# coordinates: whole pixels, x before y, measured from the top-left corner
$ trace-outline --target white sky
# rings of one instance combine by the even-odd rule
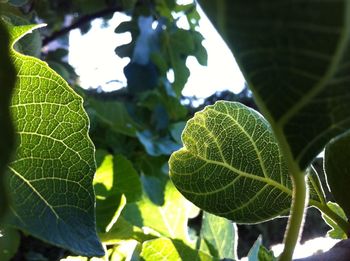
[[[70,34],[70,43],[69,62],[73,66],[80,77],[80,85],[85,88],[101,86],[104,90],[109,91],[122,87],[126,85],[126,80],[123,71],[124,66],[129,62],[128,58],[120,59],[114,52],[115,47],[129,42],[131,38],[129,33],[121,34],[115,34],[114,30],[119,23],[128,19],[128,17],[120,13],[116,13],[109,22],[109,26],[102,28],[102,20],[100,19],[93,21],[91,30],[86,35],[81,35],[79,30],[73,30]],[[190,96],[194,95],[200,98],[204,98],[212,94],[216,91],[220,91],[228,89],[234,92],[239,92],[244,84],[244,79],[230,51],[219,35],[200,9],[201,18],[199,30],[205,38],[203,44],[206,48],[208,52],[208,67],[199,65],[194,57],[188,57],[187,64],[191,71],[191,75],[183,91],[184,96]],[[121,82],[115,82],[116,79]]]

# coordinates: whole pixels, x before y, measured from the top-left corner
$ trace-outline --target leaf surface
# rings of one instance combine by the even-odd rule
[[[322,217],[325,221],[331,228],[332,229],[327,232],[327,236],[328,236],[335,239],[347,239],[347,235],[345,233],[338,224],[324,214],[322,214]],[[335,213],[340,217],[346,222],[347,218],[345,214],[343,209],[336,203],[332,202],[327,202],[327,206]]]
[[[152,240],[144,242],[142,246],[142,251],[140,256],[145,260],[164,261],[171,260],[177,261],[184,260],[205,261],[218,261],[219,259],[210,256],[198,250],[194,250],[187,245],[178,240],[171,240],[167,238],[160,238],[158,239]]]
[[[94,153],[94,147],[88,135],[88,118],[82,106],[82,98],[76,95],[63,79],[43,62],[35,58],[23,55],[12,50],[11,57],[18,72],[15,90],[12,100],[11,109],[18,136],[18,146],[16,157],[9,165],[10,175],[10,188],[12,196],[12,215],[9,219],[9,223],[43,240],[68,249],[78,254],[89,256],[100,256],[105,254],[96,233],[94,208],[95,197],[92,185],[92,181],[95,170]],[[12,46],[20,38],[34,29],[41,26],[30,25],[26,26],[9,26]]]
[[[347,217],[350,218],[350,204],[349,200],[350,196],[350,165],[349,161],[350,157],[350,133],[349,133],[332,141],[326,146],[325,155],[325,170],[327,174],[327,181],[330,189],[336,201],[341,207],[345,212]]]
[[[183,195],[199,207],[214,214],[242,223],[249,223],[260,222],[286,213],[289,209],[291,201],[291,182],[286,167],[271,129],[266,120],[258,113],[239,103],[221,101],[212,106],[208,106],[202,111],[197,113],[187,124],[182,135],[184,147],[172,155],[169,161],[170,175],[175,185]]]
[[[237,229],[235,224],[228,220],[208,213],[204,211],[200,235],[201,239],[205,241],[206,245],[209,249],[211,255],[220,258],[228,258],[237,259]]]
[[[223,0],[219,1],[201,0],[200,3],[211,19],[233,52],[261,110],[272,126],[285,150],[298,165],[301,170],[305,169],[324,147],[330,139],[342,133],[350,128],[350,109],[349,80],[348,73],[350,65],[348,61],[350,57],[350,1],[343,0],[335,1],[311,1],[307,0],[293,1],[286,0],[276,1],[269,1]]]

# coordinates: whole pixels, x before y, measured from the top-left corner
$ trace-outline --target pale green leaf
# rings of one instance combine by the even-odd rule
[[[158,206],[151,202],[149,198],[145,196],[139,202],[132,204],[127,204],[122,215],[134,225],[141,227],[145,226],[155,230],[164,236],[172,238],[178,238],[184,240],[188,240],[187,231],[187,226],[188,214],[190,209],[187,200],[179,193],[171,182],[168,182],[165,189],[165,197],[163,206]]]
[[[146,261],[180,261],[184,260],[199,261],[218,261],[219,259],[210,256],[198,250],[195,250],[189,247],[189,246],[178,240],[171,240],[167,238],[161,238],[157,239],[144,242],[142,246],[142,251],[140,256]]]
[[[137,250],[140,246],[140,244],[135,240],[127,240],[119,243],[114,246],[109,261],[131,261]]]
[[[13,117],[18,136],[18,147],[15,159],[9,164],[10,176],[10,188],[12,196],[12,215],[9,219],[9,223],[43,240],[68,249],[78,254],[90,256],[100,256],[105,254],[96,233],[94,206],[95,197],[92,185],[92,181],[95,170],[94,153],[94,147],[88,136],[88,118],[82,106],[82,99],[70,88],[66,82],[43,62],[35,58],[23,55],[12,50],[11,56],[17,70],[17,81],[11,107]],[[34,29],[41,26],[30,25],[14,27],[9,25],[12,46],[20,38]]]
[[[237,259],[237,241],[238,237],[236,225],[230,221],[224,218],[220,217],[204,212],[203,216],[202,225],[200,233],[200,236],[205,242],[210,254],[213,256],[220,258],[228,258]],[[201,247],[202,250],[202,244]]]
[[[330,189],[336,201],[341,207],[345,212],[348,218],[350,218],[350,178],[350,161],[349,163],[350,155],[350,133],[345,134],[337,139],[333,140],[326,146],[325,155],[325,169],[327,176],[327,181]]]
[[[10,46],[9,41],[9,35],[0,16],[0,56],[1,60],[0,65],[0,83],[1,87],[0,104],[0,117],[1,121],[0,136],[1,137],[0,142],[0,217],[2,218],[4,215],[8,205],[7,187],[4,183],[4,177],[6,168],[11,156],[12,151],[14,146],[14,131],[9,109],[11,98],[12,93],[15,86],[16,72],[13,64],[10,58],[9,50]]]
[[[248,254],[248,261],[277,261],[277,258],[275,258],[273,252],[268,250],[262,245],[262,240],[260,235],[257,240],[255,242],[253,246],[250,250]]]
[[[285,153],[298,164],[300,169],[305,169],[324,147],[330,139],[342,133],[350,128],[350,102],[349,87],[350,29],[350,1],[343,0],[335,1],[315,1],[303,0],[295,1],[283,0],[277,1],[259,0],[255,1],[237,0],[222,0],[218,1],[206,0],[200,0],[199,2],[231,49],[253,93],[258,106],[270,123],[283,147]]]
[[[322,217],[326,222],[332,229],[327,232],[327,236],[328,236],[335,239],[347,239],[347,235],[345,233],[338,224],[331,219],[326,215],[322,213]],[[335,213],[346,222],[347,222],[347,218],[345,214],[343,209],[336,203],[332,202],[327,202],[327,206]]]
[[[291,201],[291,182],[276,141],[268,124],[262,116],[253,110],[241,104],[233,102],[218,102],[214,105],[206,107],[203,111],[197,113],[187,124],[182,136],[184,147],[172,155],[169,161],[171,179],[182,194],[200,208],[217,215],[228,218],[240,223],[249,223],[260,222],[286,213],[289,209]]]

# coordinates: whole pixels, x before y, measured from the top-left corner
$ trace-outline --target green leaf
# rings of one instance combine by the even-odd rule
[[[98,239],[95,228],[95,218],[94,209],[95,197],[92,185],[92,181],[95,170],[94,153],[94,147],[88,135],[89,120],[82,106],[82,99],[69,87],[67,83],[43,62],[35,58],[23,55],[12,50],[11,57],[18,72],[18,76],[11,106],[12,114],[18,135],[18,147],[15,159],[9,164],[10,176],[10,188],[12,196],[12,214],[9,219],[9,223],[34,236],[82,255],[91,256],[99,256],[104,255],[104,251]],[[25,34],[41,26],[29,25],[27,26],[9,26],[12,45]]]
[[[189,246],[178,240],[171,240],[167,238],[160,238],[158,239],[152,240],[144,242],[142,246],[142,251],[140,256],[146,261],[152,260],[152,261],[181,260],[211,261],[220,260],[210,256],[198,250],[195,250],[189,247]]]
[[[170,176],[176,186],[183,195],[199,207],[209,212],[235,221],[239,223],[250,223],[261,222],[284,214],[289,210],[291,201],[291,181],[277,144],[270,127],[265,119],[255,111],[239,103],[221,101],[212,106],[208,106],[202,111],[197,113],[187,124],[181,137],[185,147],[171,155],[169,162]]]
[[[328,217],[327,215],[323,214],[322,213],[322,217],[326,222],[332,229],[327,232],[327,236],[328,236],[335,239],[347,239],[347,235],[345,233],[338,224]],[[347,222],[347,218],[345,214],[343,209],[336,203],[332,202],[327,202],[327,206],[335,213],[340,217],[346,222]]]
[[[237,229],[235,224],[228,220],[208,213],[204,212],[203,216],[202,225],[200,233],[200,237],[205,241],[211,255],[215,257],[222,258],[228,258],[237,259]]]
[[[138,242],[134,240],[126,240],[114,246],[109,260],[114,261],[125,261],[134,260],[133,258],[135,254],[136,251],[140,246]]]
[[[154,205],[145,195],[142,200],[133,204],[127,204],[124,210],[123,215],[126,219],[134,225],[141,227],[148,227],[155,230],[164,236],[172,238],[178,238],[184,240],[188,240],[187,231],[187,225],[189,209],[188,201],[179,193],[171,182],[168,182],[165,189],[165,197],[163,206]]]
[[[325,155],[325,169],[327,176],[327,181],[330,189],[336,201],[341,207],[345,212],[347,217],[350,218],[350,202],[349,204],[350,192],[349,188],[350,186],[350,165],[349,161],[350,157],[350,133],[342,136],[337,139],[333,140],[326,146]]]
[[[262,245],[262,240],[260,235],[257,240],[255,242],[253,246],[250,250],[248,254],[248,261],[277,261],[277,258],[275,258],[273,252],[268,250]]]
[[[129,115],[125,107],[122,103],[113,101],[102,101],[94,99],[90,99],[89,104],[91,108],[90,113],[94,113],[98,119],[100,121],[106,125],[110,129],[118,133],[129,136],[136,137],[136,127],[137,125],[132,119]]]
[[[218,1],[200,0],[199,2],[207,13],[231,49],[254,95],[255,100],[266,118],[270,123],[289,158],[294,160],[301,170],[305,169],[324,147],[330,139],[342,133],[350,128],[350,102],[348,73],[350,53],[350,2],[345,0],[339,1],[276,1],[259,0],[255,1],[237,0],[222,0]]]
[[[5,176],[4,178],[7,165],[10,160],[11,155],[14,145],[14,131],[9,108],[10,104],[11,98],[12,93],[15,86],[16,74],[15,68],[10,57],[9,50],[10,46],[9,39],[9,35],[0,16],[0,37],[1,41],[0,46],[0,56],[1,60],[0,65],[0,83],[1,87],[0,104],[0,117],[1,121],[0,136],[1,137],[0,142],[0,217],[2,218],[4,215],[8,205],[7,198],[7,188],[4,183]]]
[[[19,232],[15,229],[7,227],[4,229],[0,229],[0,260],[2,261],[6,261],[11,260],[12,257],[17,253],[19,245],[20,245],[20,236]]]

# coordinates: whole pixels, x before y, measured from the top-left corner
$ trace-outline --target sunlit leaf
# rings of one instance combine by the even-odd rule
[[[214,105],[206,107],[203,111],[199,112],[188,122],[182,135],[184,148],[172,154],[169,162],[171,179],[182,194],[196,205],[209,212],[242,223],[249,223],[260,222],[286,213],[289,209],[291,201],[291,182],[283,159],[269,125],[263,117],[253,110],[241,104],[233,102],[218,102]]]
[[[178,240],[173,240],[166,238],[160,238],[153,240],[147,241],[143,243],[142,248],[141,257],[145,260],[163,261],[170,260],[186,260],[207,261],[218,261],[219,259],[210,256],[198,250],[194,250],[187,245]]]
[[[94,206],[95,197],[92,185],[92,181],[95,170],[94,153],[94,147],[88,136],[89,121],[82,107],[82,99],[74,93],[67,83],[43,62],[35,58],[22,55],[12,49],[11,56],[18,72],[15,92],[12,99],[11,110],[18,136],[18,147],[15,159],[9,164],[10,176],[10,188],[12,196],[12,214],[9,219],[9,223],[37,237],[56,245],[69,249],[78,254],[90,256],[100,256],[105,254],[96,234]],[[9,26],[12,46],[23,35],[40,26],[29,25],[15,27]]]
[[[201,239],[205,242],[210,254],[215,257],[222,258],[228,258],[237,259],[237,241],[238,237],[236,225],[227,219],[223,218],[204,212],[200,234]]]
[[[332,229],[327,232],[327,236],[328,236],[335,239],[347,239],[347,236],[344,231],[340,228],[338,224],[325,215],[323,214],[322,213],[322,217],[331,228]],[[327,206],[335,213],[340,217],[346,222],[347,220],[347,218],[345,214],[343,209],[336,203],[332,202],[327,202]]]

